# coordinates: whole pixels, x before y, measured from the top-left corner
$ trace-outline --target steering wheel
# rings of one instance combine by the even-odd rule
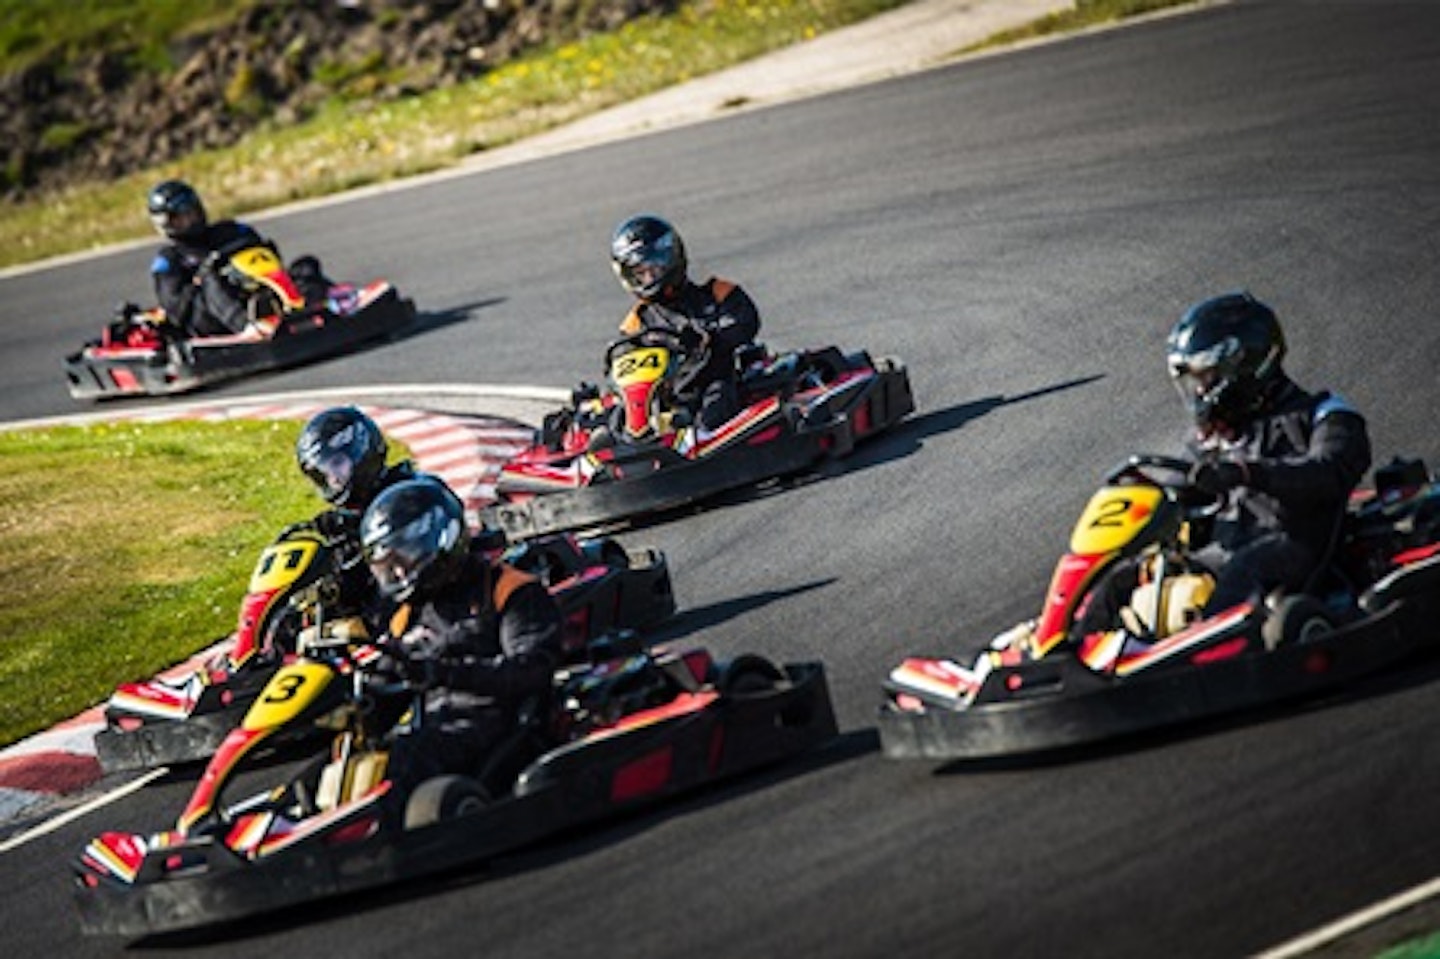
[[[1136,484],[1153,486],[1163,491],[1166,497],[1180,504],[1192,518],[1210,517],[1219,513],[1226,503],[1226,497],[1201,490],[1190,482],[1189,475],[1194,463],[1181,458],[1158,454],[1139,453],[1130,455],[1126,461],[1106,474],[1105,481],[1107,485],[1125,485]]]
[[[696,351],[690,344],[694,341],[680,333],[659,329],[646,329],[615,340],[608,344],[605,353],[604,366],[608,370],[616,355],[640,347],[663,347],[683,357]]]

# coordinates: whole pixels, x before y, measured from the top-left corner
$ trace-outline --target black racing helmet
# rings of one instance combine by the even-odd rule
[[[205,230],[208,220],[202,201],[192,186],[182,180],[166,180],[152,187],[147,196],[147,210],[150,218],[157,231],[171,240],[184,240],[196,238]]]
[[[679,234],[669,222],[652,215],[639,215],[626,220],[614,232],[611,243],[611,262],[618,278],[625,289],[641,299],[652,300],[670,295],[685,281],[688,266],[684,244]]]
[[[296,457],[299,467],[324,499],[338,507],[360,510],[367,506],[377,491],[376,487],[385,468],[388,446],[380,428],[363,412],[353,406],[330,408],[313,416],[302,429],[296,444]]]
[[[451,490],[435,477],[424,476],[387,487],[366,510],[360,523],[362,554],[382,594],[391,601],[404,602],[417,595],[431,594],[451,581],[461,567],[469,547],[469,534],[465,526],[463,505]]]
[[[1202,435],[1208,435],[1218,431],[1242,432],[1254,416],[1261,412],[1284,376],[1282,362],[1287,350],[1282,330],[1273,310],[1244,291],[1210,298],[1191,307],[1173,328],[1167,340],[1167,362],[1170,375]]]

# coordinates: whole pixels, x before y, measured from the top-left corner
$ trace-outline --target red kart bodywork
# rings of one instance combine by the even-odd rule
[[[75,898],[85,933],[139,935],[203,926],[478,863],[568,828],[598,820],[788,759],[833,739],[837,729],[823,668],[819,663],[790,664],[780,669],[752,655],[719,665],[702,649],[675,654],[660,651],[617,658],[557,676],[559,745],[544,752],[521,772],[508,794],[441,815],[413,816],[418,798],[431,785],[449,787],[459,777],[447,776],[422,783],[410,797],[399,795],[387,778],[329,809],[300,810],[270,798],[297,794],[291,784],[231,806],[217,822],[221,776],[200,782],[176,828],[148,835],[106,832],[91,840],[74,861]],[[239,728],[230,735],[236,755],[217,758],[216,769],[239,758],[262,734]],[[391,812],[398,802],[406,809],[403,828]]]
[[[593,412],[579,407],[561,412],[569,427],[548,442],[543,438],[503,466],[496,488],[500,501],[486,516],[513,538],[597,525],[682,506],[727,490],[805,471],[828,459],[847,456],[858,443],[891,427],[915,409],[905,366],[891,357],[873,362],[865,352],[848,354],[829,348],[766,358],[755,363],[740,379],[741,410],[710,434],[675,422],[653,396],[629,395],[640,387],[633,384],[617,385],[609,395],[590,401]],[[623,424],[613,442],[597,445],[596,436],[616,423]]]

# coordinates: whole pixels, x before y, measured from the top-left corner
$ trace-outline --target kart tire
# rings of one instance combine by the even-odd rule
[[[1330,634],[1336,627],[1335,615],[1317,599],[1302,594],[1283,597],[1262,625],[1261,635],[1267,649],[1274,649],[1282,645],[1291,645],[1312,642]]]
[[[407,801],[405,812],[405,830],[412,830],[477,812],[489,804],[489,798],[479,783],[467,777],[458,775],[444,775],[425,780],[412,792]]]
[[[733,659],[722,666],[715,684],[721,694],[728,696],[771,692],[785,677],[782,671],[767,659],[754,655],[746,654]]]

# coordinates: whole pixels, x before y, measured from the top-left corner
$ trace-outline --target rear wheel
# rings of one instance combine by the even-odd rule
[[[484,789],[475,781],[465,776],[447,775],[431,778],[421,783],[408,798],[405,813],[405,829],[415,829],[480,811],[489,803]]]
[[[1262,638],[1268,649],[1274,649],[1278,646],[1314,642],[1332,633],[1336,627],[1335,615],[1324,605],[1311,596],[1295,595],[1285,597],[1280,600],[1262,626]]]

